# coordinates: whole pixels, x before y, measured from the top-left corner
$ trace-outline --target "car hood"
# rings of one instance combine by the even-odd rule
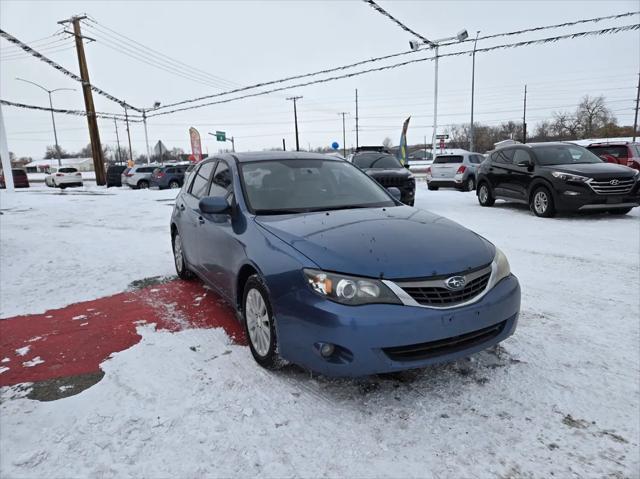
[[[632,178],[636,171],[626,166],[610,163],[606,163],[577,164],[565,164],[544,166],[544,168],[553,171],[560,171],[590,177],[597,179],[620,178]]]
[[[403,206],[384,208],[353,209],[291,215],[257,216],[254,221],[303,254],[324,270],[371,277],[382,277],[391,279],[422,278],[457,273],[487,265],[493,260],[495,253],[493,245],[475,233],[450,220],[419,209]]]

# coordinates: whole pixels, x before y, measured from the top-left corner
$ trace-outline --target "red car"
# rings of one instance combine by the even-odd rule
[[[14,186],[16,188],[26,188],[30,187],[27,175],[25,170],[18,168],[13,168],[12,171]],[[6,186],[5,181],[4,172],[0,172],[0,188],[5,190]]]
[[[613,141],[611,142],[602,142],[589,144],[586,148],[606,162],[619,164],[640,170],[640,143],[627,141]]]

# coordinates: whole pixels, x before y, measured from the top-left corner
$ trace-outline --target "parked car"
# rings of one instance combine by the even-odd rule
[[[25,170],[20,168],[12,168],[12,174],[14,186],[16,188],[27,188],[30,186],[27,174]],[[4,172],[0,170],[0,189],[6,189],[6,185],[5,181]]]
[[[477,194],[479,202],[482,206],[492,206],[497,198],[528,204],[535,215],[543,217],[552,217],[558,211],[597,210],[607,211],[613,214],[627,214],[632,208],[640,205],[640,172],[625,166],[604,162],[585,148],[571,143],[551,142],[547,143],[532,143],[500,148],[492,152],[479,168]]]
[[[613,142],[600,142],[591,144],[585,147],[604,161],[628,166],[640,171],[640,143],[636,142],[622,141],[615,141]]]
[[[112,165],[107,168],[106,177],[107,184],[107,188],[112,187],[122,187],[122,176],[127,167],[123,165]]]
[[[359,153],[355,153],[351,159],[351,162],[377,181],[379,183],[386,188],[395,187],[399,189],[401,194],[400,200],[404,203],[410,206],[414,206],[415,196],[415,178],[407,168],[403,166],[396,157],[388,153],[372,151],[364,151]]]
[[[123,172],[124,177],[123,181],[123,185],[125,184],[134,189],[147,189],[150,185],[150,181],[153,171],[161,165],[152,164],[154,165],[145,164],[143,165],[136,165]]]
[[[79,187],[83,186],[83,181],[81,172],[76,167],[67,167],[63,166],[61,167],[55,167],[51,168],[49,173],[46,175],[44,180],[46,185],[50,187],[58,187],[63,189],[69,187]]]
[[[188,165],[184,164],[185,165],[169,165],[157,168],[153,172],[148,183],[150,187],[156,187],[160,189],[176,189],[182,187]]]
[[[499,343],[515,331],[520,305],[520,287],[503,253],[493,244],[458,224],[428,212],[403,205],[367,175],[350,163],[321,154],[288,152],[230,153],[202,161],[177,196],[170,225],[175,265],[179,278],[199,277],[223,296],[237,311],[243,323],[254,359],[265,368],[275,368],[282,358],[309,369],[333,376],[357,376],[415,368],[464,357]]]
[[[477,170],[478,165],[484,161],[484,156],[478,153],[470,152],[462,150],[458,150],[450,153],[436,155],[432,165],[426,169],[426,177],[429,190],[437,190],[441,187],[451,187],[456,188],[462,191],[474,191],[476,186]]]

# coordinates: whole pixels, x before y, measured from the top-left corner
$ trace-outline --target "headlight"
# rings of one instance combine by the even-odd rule
[[[402,304],[396,295],[385,285],[381,281],[372,279],[349,276],[310,269],[304,269],[303,272],[307,283],[314,292],[330,300],[349,305],[359,305],[375,303]]]
[[[508,276],[511,272],[509,263],[504,253],[500,249],[496,247],[496,251],[494,259],[492,265],[494,271],[494,275],[493,284],[497,284],[501,280]]]
[[[565,181],[582,182],[586,182],[590,180],[591,178],[583,176],[570,174],[568,173],[557,171],[555,171],[551,173],[554,177]]]

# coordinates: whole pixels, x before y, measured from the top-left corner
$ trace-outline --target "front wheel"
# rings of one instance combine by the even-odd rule
[[[168,186],[169,186],[170,189],[176,189],[180,188],[180,185],[178,181],[174,180],[170,181]]]
[[[148,189],[149,187],[149,182],[145,180],[141,180],[138,184],[138,188],[141,189]]]
[[[530,200],[530,208],[536,216],[543,217],[554,217],[556,212],[552,195],[546,187],[538,187],[534,192]]]
[[[245,330],[248,339],[251,352],[256,362],[266,369],[274,369],[278,366],[280,361],[277,349],[277,338],[275,324],[267,289],[258,275],[253,275],[247,281],[244,290],[242,308]]]
[[[495,199],[490,191],[489,187],[486,183],[482,183],[479,187],[478,194],[478,200],[481,206],[486,207],[490,207],[495,203]]]
[[[185,257],[183,245],[181,237],[179,233],[175,233],[173,237],[173,247],[174,261],[176,270],[178,277],[184,280],[188,280],[193,279],[194,275],[189,269],[186,262]]]
[[[614,215],[624,215],[628,213],[633,209],[631,208],[617,208],[619,209],[614,209],[608,210],[608,213]]]

